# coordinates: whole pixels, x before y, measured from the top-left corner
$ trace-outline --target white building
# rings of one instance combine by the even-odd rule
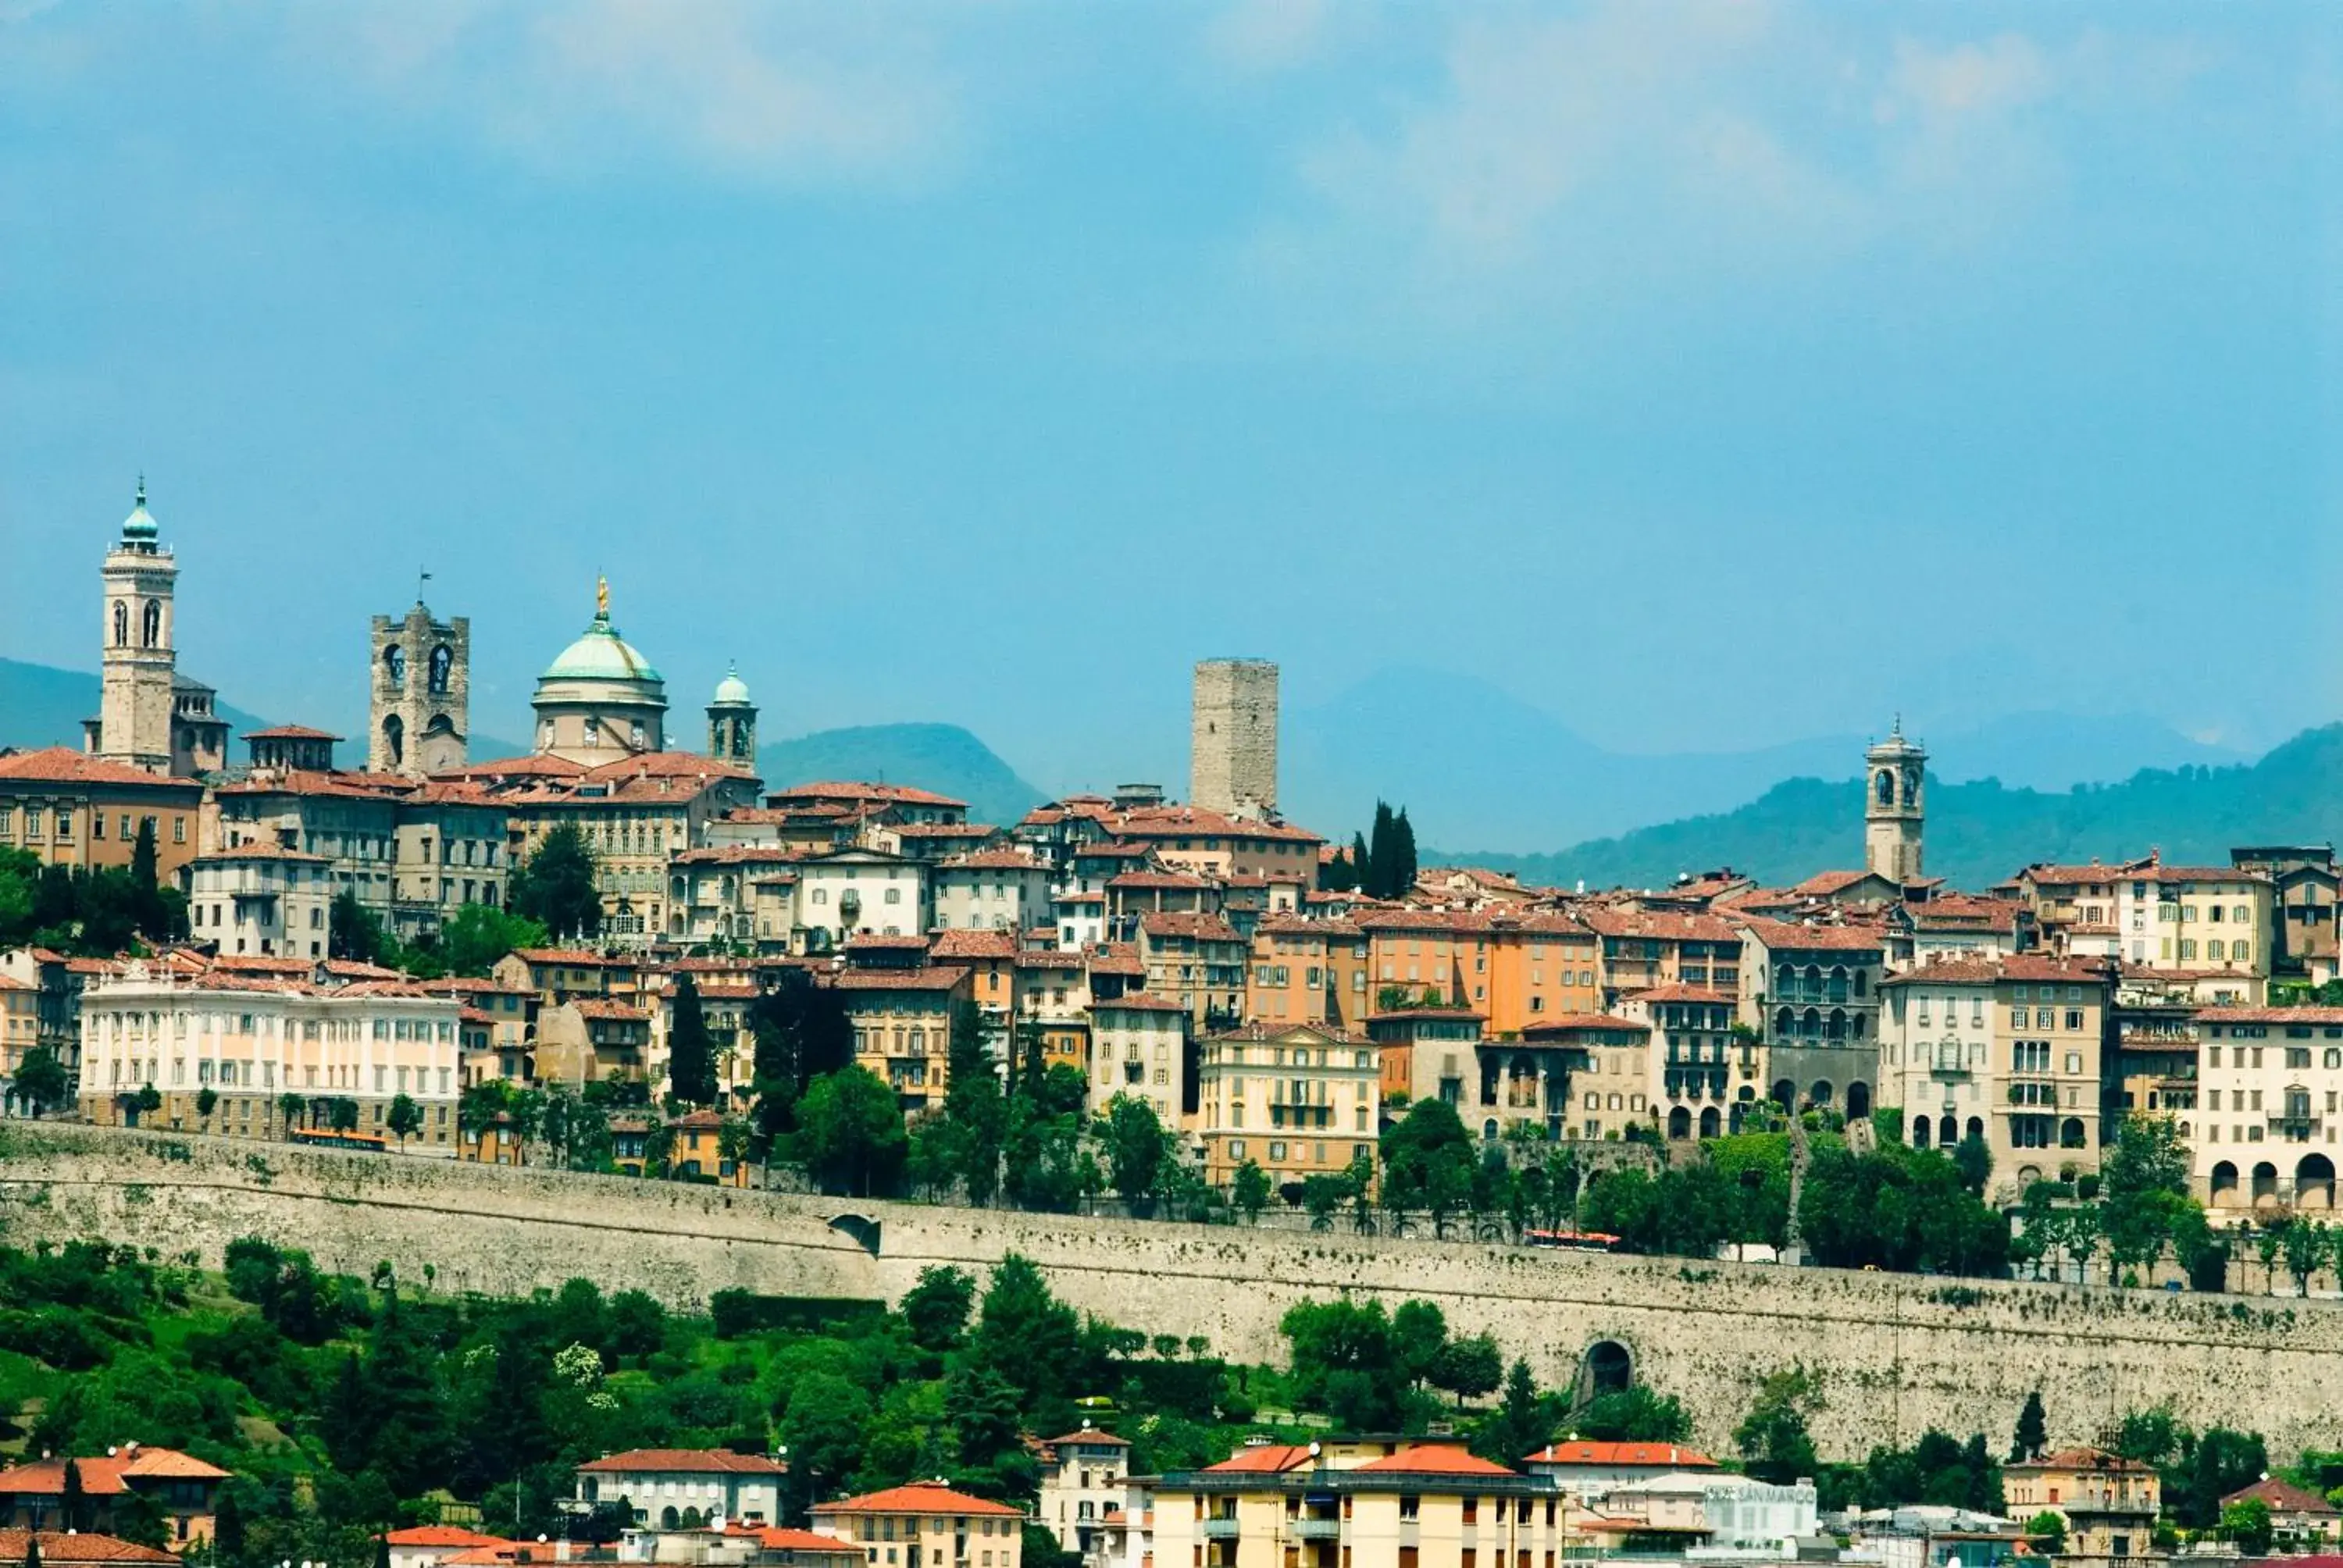
[[[1099,1543],[1106,1515],[1123,1505],[1131,1450],[1128,1441],[1086,1423],[1081,1430],[1048,1441],[1051,1457],[1045,1464],[1038,1493],[1037,1522],[1055,1534],[1061,1548],[1089,1556]]]
[[[1126,1094],[1146,1100],[1163,1123],[1175,1126],[1181,1116],[1186,1095],[1188,1010],[1176,1000],[1133,991],[1111,1000],[1092,1000],[1090,1008],[1093,1064],[1088,1082],[1091,1114],[1102,1114],[1115,1096]]]
[[[850,848],[809,857],[799,863],[795,917],[806,932],[827,932],[827,946],[841,949],[847,937],[859,933],[896,936],[922,934],[931,927],[928,876],[933,868],[921,861],[870,849]]]
[[[355,1101],[359,1132],[381,1135],[409,1151],[453,1157],[457,1145],[453,1110],[459,1090],[459,1002],[406,981],[338,981],[324,963],[304,974],[216,968],[189,971],[136,961],[83,991],[79,1104],[85,1119],[112,1125],[126,1121],[258,1138],[279,1136],[280,1096],[297,1095],[305,1125],[327,1128],[334,1101]],[[408,1139],[389,1130],[389,1110],[401,1094],[417,1104],[423,1125]],[[148,1085],[161,1097],[159,1109],[142,1112],[134,1100]],[[214,1096],[210,1112],[202,1110],[206,1091]]]
[[[772,1458],[722,1450],[637,1450],[606,1456],[578,1466],[573,1505],[584,1512],[600,1503],[624,1502],[631,1508],[636,1523],[669,1529],[714,1519],[749,1523],[774,1523],[780,1518],[780,1488],[785,1468]]]
[[[931,874],[935,923],[940,929],[1022,930],[1056,924],[1050,894],[1050,869],[1022,849],[989,849],[952,856],[938,864]]]
[[[329,910],[337,890],[330,861],[326,858],[262,840],[199,856],[187,866],[189,930],[196,940],[212,943],[220,954],[324,958],[329,953]]]

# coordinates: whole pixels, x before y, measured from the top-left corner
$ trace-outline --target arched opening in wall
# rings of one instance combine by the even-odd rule
[[[158,600],[151,598],[146,601],[142,615],[141,645],[146,648],[159,647],[162,641],[161,629],[162,610]]]
[[[1926,1149],[1932,1145],[1932,1123],[1926,1116],[1915,1117],[1912,1128],[1912,1143],[1916,1149]]]
[[[1958,1141],[1960,1133],[1958,1122],[1955,1116],[1948,1114],[1940,1119],[1938,1131],[1940,1146],[1951,1150]]]
[[[1690,1110],[1681,1105],[1671,1109],[1668,1119],[1668,1136],[1671,1140],[1681,1141],[1690,1137],[1692,1125]]]
[[[849,1212],[832,1217],[828,1222],[830,1227],[840,1231],[852,1239],[874,1258],[880,1256],[881,1236],[881,1222],[868,1217]]]
[[[1875,775],[1875,790],[1877,802],[1884,807],[1895,805],[1896,789],[1895,773],[1889,769],[1882,769]]]
[[[2022,1166],[2017,1171],[2016,1184],[2021,1192],[2043,1179],[2041,1167],[2028,1164]]]
[[[2278,1201],[2277,1171],[2274,1165],[2267,1161],[2254,1166],[2251,1177],[2251,1201],[2254,1208],[2275,1207]]]
[[[1985,1123],[1981,1118],[1972,1116],[1967,1120],[1964,1131],[1965,1137],[1983,1140],[1986,1132]]]
[[[128,609],[126,602],[118,600],[113,606],[113,642],[117,647],[127,646],[129,640],[128,621]]]
[[[2295,1176],[2296,1204],[2299,1208],[2330,1210],[2334,1207],[2336,1171],[2333,1161],[2323,1154],[2312,1152],[2299,1161]]]
[[[1500,1138],[1500,1129],[1498,1121],[1494,1119],[1486,1119],[1481,1132],[1484,1141],[1494,1142]]]
[[[433,647],[428,658],[427,690],[435,694],[444,694],[448,690],[452,666],[452,650],[445,644]]]
[[[1795,1109],[1796,1089],[1793,1081],[1785,1079],[1775,1082],[1773,1087],[1771,1098],[1785,1111]]]
[[[1872,1109],[1870,1087],[1866,1083],[1856,1081],[1849,1085],[1846,1092],[1845,1106],[1847,1118],[1852,1121],[1868,1117]]]
[[[1607,1394],[1626,1392],[1635,1381],[1633,1353],[1622,1343],[1614,1340],[1600,1340],[1591,1345],[1583,1357],[1574,1392],[1581,1404]]]
[[[394,644],[385,648],[382,658],[386,678],[393,689],[403,688],[406,673],[406,653],[400,646]]]
[[[662,1508],[659,1517],[662,1528],[671,1530],[678,1528],[679,1522],[679,1513],[674,1505],[668,1505]]]
[[[1828,1107],[1834,1102],[1834,1087],[1827,1080],[1818,1080],[1811,1087],[1809,1099],[1811,1104],[1818,1108]]]
[[[1720,1119],[1718,1111],[1713,1106],[1702,1110],[1699,1121],[1699,1136],[1704,1139],[1714,1139],[1720,1134]]]
[[[2067,1118],[2062,1121],[2060,1132],[2060,1147],[2069,1149],[2081,1149],[2087,1147],[2087,1136],[2084,1123],[2079,1118]]]
[[[404,762],[404,723],[396,714],[385,718],[382,732],[387,759],[391,766],[397,767]]]
[[[2237,1165],[2224,1160],[2214,1166],[2209,1176],[2209,1195],[2212,1205],[2235,1204],[2239,1184],[2239,1174]]]

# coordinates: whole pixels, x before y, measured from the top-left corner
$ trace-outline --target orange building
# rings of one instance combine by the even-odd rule
[[[203,786],[190,779],[174,779],[62,747],[0,757],[0,848],[25,849],[44,863],[85,868],[129,866],[141,824],[153,824],[159,880],[169,886],[197,852]]]
[[[1261,919],[1252,935],[1244,1007],[1246,1019],[1360,1030],[1373,1003],[1368,937],[1356,924],[1345,920],[1311,919],[1291,914],[1271,914]]]

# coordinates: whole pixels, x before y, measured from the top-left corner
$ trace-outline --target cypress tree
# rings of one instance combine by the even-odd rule
[[[1364,834],[1354,832],[1352,847],[1350,852],[1349,888],[1367,893],[1372,891],[1372,871],[1369,849]]]
[[[1363,887],[1370,896],[1383,898],[1393,897],[1392,873],[1394,867],[1393,818],[1388,804],[1378,799],[1369,840],[1369,872]]]
[[[84,1482],[76,1460],[69,1457],[65,1463],[61,1486],[61,1512],[65,1528],[70,1531],[87,1531],[91,1526]]]
[[[1385,897],[1399,897],[1413,888],[1418,871],[1417,849],[1412,826],[1403,805],[1393,818],[1392,829],[1393,852],[1395,863],[1389,873],[1390,890]]]
[[[677,979],[673,1026],[669,1041],[669,1069],[670,1091],[677,1098],[693,1105],[709,1105],[719,1097],[713,1048],[697,985],[689,972],[680,972]]]

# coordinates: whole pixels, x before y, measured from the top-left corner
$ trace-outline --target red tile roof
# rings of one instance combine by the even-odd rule
[[[1142,807],[1116,814],[1115,828],[1123,836],[1144,839],[1217,837],[1229,839],[1281,840],[1316,845],[1325,841],[1317,835],[1285,823],[1237,819],[1193,806]]]
[[[1525,1457],[1523,1462],[1599,1466],[1660,1467],[1681,1470],[1718,1468],[1717,1462],[1697,1450],[1671,1444],[1580,1441],[1552,1444]]]
[[[2050,1452],[2034,1460],[2010,1462],[2005,1465],[2006,1471],[2069,1471],[2074,1472],[2155,1473],[2154,1466],[2089,1446],[2077,1446]]]
[[[1202,1473],[1212,1474],[1242,1473],[1278,1473],[1312,1465],[1315,1459],[1309,1447],[1302,1445],[1260,1444],[1243,1448],[1226,1461],[1205,1467]]]
[[[1234,929],[1218,916],[1193,912],[1167,911],[1142,914],[1140,923],[1141,931],[1150,936],[1189,937],[1199,940],[1235,942],[1240,940]]]
[[[1130,1443],[1113,1433],[1099,1429],[1086,1427],[1047,1441],[1051,1445],[1068,1444],[1083,1444],[1101,1446],[1131,1447]]]
[[[131,1444],[111,1454],[77,1457],[74,1460],[84,1491],[93,1497],[123,1493],[129,1479],[226,1480],[229,1473],[178,1451]],[[63,1494],[66,1460],[59,1457],[29,1462],[0,1472],[0,1494]]]
[[[1461,1446],[1443,1444],[1425,1444],[1406,1448],[1390,1455],[1354,1467],[1357,1473],[1443,1475],[1509,1476],[1517,1473],[1507,1467],[1474,1455]]]
[[[930,946],[930,959],[935,961],[1012,959],[1017,950],[1016,936],[1008,930],[950,929],[936,932]]]
[[[1116,1009],[1141,1011],[1185,1013],[1189,1009],[1175,1000],[1141,991],[1129,991],[1116,998],[1105,1000],[1094,999],[1089,1006],[1092,1013]]]
[[[1748,935],[1773,951],[1875,951],[1883,948],[1883,932],[1872,926],[1778,921],[1754,916],[1743,917]]]
[[[950,990],[967,982],[968,970],[930,967],[914,969],[848,970],[835,974],[829,982],[838,989],[857,991],[913,990],[925,991]]]
[[[52,747],[0,757],[0,780],[17,779],[45,783],[111,784],[172,788],[199,794],[202,787],[193,780],[175,779],[63,747]]]
[[[324,730],[297,724],[283,724],[247,732],[243,739],[272,739],[342,740],[346,738]]]
[[[832,801],[916,805],[964,809],[968,802],[948,796],[907,786],[860,781],[819,780],[796,785],[769,792],[766,803],[829,800]]]
[[[1021,1509],[955,1491],[940,1482],[918,1482],[841,1501],[814,1505],[809,1512],[816,1515],[839,1513],[954,1514],[1022,1517]]]
[[[43,1563],[179,1564],[184,1561],[175,1554],[100,1533],[44,1531],[37,1533],[39,1555]],[[0,1529],[0,1562],[23,1563],[35,1533],[18,1529]]]
[[[428,1524],[391,1531],[385,1538],[392,1547],[485,1547],[509,1544],[506,1538],[490,1535],[452,1525]]]
[[[1629,993],[1627,1000],[1646,1003],[1692,1003],[1715,1005],[1736,1005],[1738,998],[1732,994],[1707,988],[1675,984]]]

